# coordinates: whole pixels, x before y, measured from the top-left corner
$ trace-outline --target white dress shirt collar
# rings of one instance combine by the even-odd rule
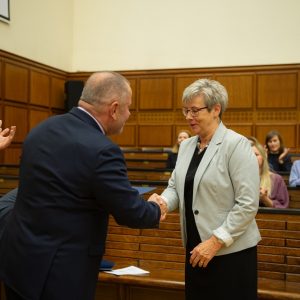
[[[97,121],[95,117],[85,109],[79,106],[78,105],[78,109],[79,109],[83,111],[88,114],[91,118],[93,118],[98,125],[102,133],[105,135],[105,133],[104,129],[101,124]]]

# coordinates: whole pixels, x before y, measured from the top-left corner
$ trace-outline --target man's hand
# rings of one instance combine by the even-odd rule
[[[216,236],[212,235],[209,239],[203,242],[198,245],[191,251],[190,263],[195,268],[198,264],[199,266],[200,267],[206,267],[210,261],[216,254],[223,245],[222,242],[219,241]]]
[[[156,202],[159,206],[161,211],[161,214],[160,221],[166,220],[165,219],[168,211],[167,204],[163,198],[159,195],[155,193],[148,198],[148,201]]]
[[[5,128],[7,129],[2,130],[2,120],[0,120],[0,150],[2,150],[8,147],[11,143],[14,137],[16,130],[16,126],[12,126],[9,128]]]

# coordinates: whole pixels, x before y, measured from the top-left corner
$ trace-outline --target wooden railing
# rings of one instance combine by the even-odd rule
[[[110,216],[109,231],[107,241],[105,258],[116,262],[116,267],[135,265],[151,271],[151,275],[142,279],[125,277],[120,278],[105,274],[101,274],[96,299],[103,297],[103,291],[107,292],[106,286],[110,292],[116,293],[117,289],[124,299],[138,299],[133,296],[129,298],[121,293],[129,290],[135,294],[137,291],[151,295],[155,294],[158,299],[184,299],[184,249],[181,243],[178,211],[168,214],[166,221],[162,222],[159,229],[148,230],[132,229],[120,226]],[[274,209],[260,208],[256,218],[263,240],[258,244],[259,299],[300,299],[300,234],[300,210],[298,209],[300,201],[300,188],[288,188],[294,209]],[[146,200],[153,192],[161,193],[167,185],[167,179],[160,176],[171,176],[170,170],[166,171],[165,169],[152,171],[148,169],[136,169],[129,169],[129,176],[142,179],[130,179],[133,186],[155,186],[157,189],[143,196]],[[0,167],[0,192],[7,191],[18,185],[18,168],[13,167],[6,169]],[[156,178],[158,180],[149,180],[149,173],[151,178]],[[272,283],[276,288],[267,287]],[[108,299],[122,299],[118,298],[113,296]],[[148,174],[146,177],[140,174]],[[1,174],[7,171],[6,175]],[[167,298],[160,298],[162,296]]]
[[[168,215],[166,220],[160,223],[160,229],[132,229],[120,226],[110,217],[109,232],[107,240],[105,258],[116,262],[116,268],[126,266],[133,265],[150,271],[150,275],[141,278],[128,276],[115,277],[107,274],[100,274],[96,300],[102,298],[110,290],[118,291],[124,298],[113,297],[109,299],[136,299],[140,298],[147,299],[147,294],[152,295],[153,299],[184,299],[184,263],[185,257],[180,235],[179,214],[175,212]],[[259,299],[300,299],[300,238],[299,234],[300,228],[300,210],[279,210],[260,208],[256,218],[262,237],[258,247]]]

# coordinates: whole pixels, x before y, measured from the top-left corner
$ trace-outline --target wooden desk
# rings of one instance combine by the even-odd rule
[[[105,299],[116,300],[135,300],[139,299],[148,300],[185,300],[184,293],[184,272],[175,270],[154,269],[150,270],[150,274],[141,276],[117,276],[101,272],[99,275],[99,282],[97,287],[95,300]],[[276,300],[293,300],[300,299],[300,284],[296,283],[292,283],[286,284],[284,281],[268,279],[258,279],[258,299],[263,300],[271,299]]]

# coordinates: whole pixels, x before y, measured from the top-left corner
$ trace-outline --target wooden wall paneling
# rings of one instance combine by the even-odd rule
[[[3,162],[5,164],[18,164],[20,163],[20,159],[22,150],[21,145],[12,145],[4,150],[3,151],[4,155]]]
[[[298,121],[296,132],[296,140],[297,148],[295,150],[296,153],[300,153],[300,121]]]
[[[4,110],[4,114],[3,118],[5,122],[5,126],[7,127],[12,125],[16,125],[17,129],[16,128],[16,133],[14,138],[14,142],[23,142],[23,141],[26,136],[28,132],[28,119],[27,108],[8,105],[5,105]]]
[[[159,124],[164,125],[169,124],[167,125],[172,125],[174,122],[174,113],[170,111],[166,111],[160,110],[162,111],[139,111],[135,116],[138,124],[141,125],[157,125]],[[182,112],[181,114],[182,118],[183,118]],[[130,119],[134,119],[132,118],[130,117]]]
[[[291,151],[300,152],[300,64],[295,64],[285,65],[253,66],[240,67],[177,69],[129,71],[121,72],[129,81],[133,92],[131,110],[132,114],[126,125],[123,134],[112,138],[121,146],[138,147],[172,147],[176,139],[178,129],[188,126],[180,110],[182,106],[181,101],[183,90],[190,84],[200,78],[207,78],[219,80],[227,88],[229,95],[229,107],[223,117],[224,123],[229,127],[244,135],[250,135],[258,136],[264,143],[264,135],[270,129],[278,129],[285,138],[287,146],[291,146]],[[0,105],[2,113],[0,117],[4,121],[4,126],[17,125],[17,133],[13,143],[18,143],[23,141],[29,129],[45,117],[43,108],[48,109],[49,115],[61,114],[65,107],[64,82],[68,79],[81,80],[85,81],[92,72],[85,72],[67,73],[0,50]],[[42,117],[38,111],[43,111]],[[31,108],[35,111],[30,113]],[[159,126],[161,130],[156,131]],[[29,107],[29,103],[34,105]],[[41,108],[33,107],[35,105]]]
[[[294,152],[297,147],[297,143],[296,145],[297,139],[296,135],[297,129],[297,124],[286,125],[270,124],[266,125],[262,124],[256,124],[255,127],[255,135],[260,142],[260,143],[264,145],[265,143],[265,138],[267,133],[272,130],[276,130],[279,131],[282,136],[285,146],[291,149],[291,152]]]
[[[247,125],[231,124],[226,124],[227,127],[242,135],[246,137],[249,137],[254,135],[253,126],[251,124]]]
[[[162,288],[139,287],[136,286],[129,286],[128,289],[128,300],[141,300],[139,299],[148,300],[181,300],[185,299],[183,290],[173,290]]]
[[[38,110],[32,109],[29,112],[29,131],[41,122],[49,117],[49,111],[42,110]]]
[[[60,109],[65,110],[65,94],[64,89],[65,79],[62,77],[57,77],[53,75],[51,75],[50,86],[50,104],[51,108],[56,108]]]
[[[29,103],[49,107],[50,103],[50,79],[49,74],[41,71],[34,70],[30,70],[30,90]]]
[[[48,73],[40,71],[34,70],[30,70],[30,92],[29,103],[49,107],[50,103],[50,78]]]
[[[95,294],[95,300],[101,300],[105,299],[110,300],[121,300],[119,299],[126,300],[122,298],[121,299],[122,292],[124,293],[123,289],[122,291],[118,290],[121,288],[116,284],[112,283],[102,283],[101,280],[101,272],[99,276],[100,282],[97,283],[97,288]]]
[[[139,110],[163,109],[163,110],[168,109],[173,109],[173,79],[170,77],[156,77],[146,78],[141,78],[139,81],[139,95],[138,99],[139,103]]]
[[[298,123],[297,111],[293,109],[294,110],[269,110],[271,109],[265,110],[256,110],[254,114],[255,116],[254,115],[255,120],[253,119],[256,123],[261,124],[265,123],[266,124],[277,124],[285,124]]]
[[[259,73],[257,75],[257,108],[296,108],[298,100],[298,71],[291,71],[287,72]]]
[[[225,124],[237,124],[235,125],[253,124],[254,117],[253,112],[254,111],[250,110],[243,109],[241,110],[231,110],[225,111],[223,115],[222,114],[222,119]]]
[[[138,140],[139,146],[152,147],[168,147],[172,146],[172,125],[140,125],[139,127]]]
[[[204,78],[212,79],[212,75],[210,74],[204,74],[198,73],[200,74],[186,75],[180,75],[175,77],[175,106],[177,109],[181,109],[182,107],[182,98],[184,90],[187,87],[195,81],[199,79]]]
[[[29,74],[29,70],[26,66],[7,61],[5,61],[4,68],[4,98],[7,100],[17,101],[26,103],[28,100],[28,96]]]
[[[247,108],[251,109],[253,106],[254,100],[253,102],[254,96],[254,74],[250,73],[250,74],[237,73],[233,74],[231,73],[229,74],[217,74],[214,78],[218,81],[225,87],[228,93],[228,97],[229,99],[228,104],[228,108]]]
[[[132,91],[132,102],[130,108],[130,110],[135,110],[137,107],[137,85],[136,81],[137,81],[136,79],[128,78],[127,78],[130,83],[130,84]]]
[[[117,144],[121,146],[121,145],[127,147],[132,147],[136,146],[136,125],[125,125],[121,134],[112,136],[110,138]]]
[[[2,100],[4,96],[3,93],[3,87],[4,81],[1,79],[4,78],[3,58],[2,60],[1,56],[0,54],[0,101]]]

